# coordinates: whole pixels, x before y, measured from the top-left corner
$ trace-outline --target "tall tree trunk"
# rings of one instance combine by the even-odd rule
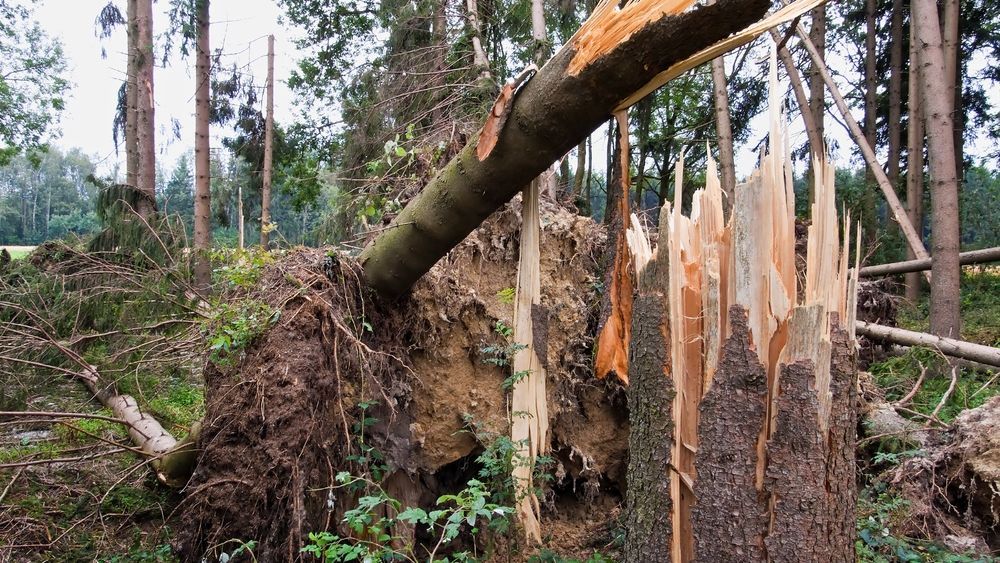
[[[506,123],[518,125],[503,127],[492,150],[480,157],[481,141],[475,138],[414,198],[393,222],[393,227],[382,232],[359,256],[369,285],[386,296],[404,292],[449,250],[529,182],[598,127],[626,99],[650,83],[661,72],[761,17],[770,3],[763,0],[722,0],[717,5],[703,7],[675,16],[655,17],[613,45],[580,40],[568,43],[520,89],[508,112]]]
[[[809,143],[811,156],[820,156],[823,145],[822,135],[815,121],[815,115],[811,110],[808,96],[803,85],[802,79],[797,67],[787,47],[783,45],[777,52],[779,58],[785,68],[800,110]],[[770,32],[773,40],[776,44],[780,44],[781,35],[773,28]],[[812,157],[809,161],[810,169],[812,165]],[[810,187],[810,194],[813,187]]]
[[[532,32],[534,60],[536,65],[541,66],[547,59],[549,55],[548,41],[546,31],[544,9],[544,0],[532,0],[531,7]]]
[[[488,58],[482,44],[482,37],[481,26],[479,20],[478,5],[477,0],[467,0],[466,4],[467,14],[467,18],[471,31],[471,40],[473,48],[474,64],[480,73],[480,78],[489,80],[492,77]]]
[[[810,68],[809,77],[810,107],[813,113],[813,121],[821,139],[825,138],[825,127],[824,123],[825,111],[825,88],[822,74],[817,63],[813,62]],[[826,28],[826,4],[823,4],[812,10],[811,14],[812,24],[808,36],[822,60],[825,60]],[[819,154],[822,149],[814,147],[813,152]]]
[[[154,68],[153,19],[152,0],[136,0],[137,53],[136,57],[137,99],[137,140],[138,150],[137,173],[137,189],[140,195],[137,212],[143,217],[148,217],[156,212],[155,187],[155,122],[154,99]]]
[[[640,213],[643,208],[644,190],[647,158],[649,154],[649,131],[652,118],[652,110],[653,102],[652,98],[646,98],[635,105],[636,109],[634,113],[637,123],[637,146],[639,153],[637,172],[635,179],[635,210]]]
[[[138,187],[138,150],[137,127],[138,83],[137,77],[138,47],[137,0],[127,0],[127,28],[128,32],[127,43],[126,121],[125,128],[126,176],[126,184],[133,187]]]
[[[924,233],[923,224],[924,160],[924,127],[923,106],[921,100],[919,69],[919,62],[917,54],[916,28],[911,24],[910,33],[908,92],[909,113],[907,137],[907,158],[908,162],[907,175],[907,212],[911,223],[922,239]],[[905,298],[914,304],[919,298],[921,291],[921,275],[914,271],[905,275]],[[906,258],[910,260],[918,258],[908,246]]]
[[[917,31],[917,45],[924,105],[931,181],[933,282],[931,287],[930,328],[935,335],[960,338],[960,294],[958,182],[955,158],[952,93],[955,82],[949,82],[946,70],[937,8],[934,0],[913,0],[913,21]]]
[[[946,84],[955,85],[950,90],[949,100],[953,109],[952,118],[953,122],[956,170],[956,175],[960,183],[964,177],[963,170],[963,145],[962,141],[964,121],[960,112],[961,104],[961,85],[959,52],[960,40],[960,0],[943,0],[941,14],[941,30]]]
[[[195,107],[195,200],[194,243],[197,253],[195,267],[195,278],[197,286],[201,289],[209,288],[211,280],[211,265],[209,255],[212,240],[211,225],[211,179],[209,135],[210,103],[210,0],[197,0],[196,76]]]
[[[864,134],[868,145],[874,149],[877,147],[876,139],[877,127],[877,92],[878,82],[876,74],[877,44],[876,37],[877,31],[876,10],[877,12],[876,0],[865,0],[865,20],[866,24],[865,45],[864,76],[865,89],[864,94]],[[877,236],[876,205],[876,181],[870,167],[866,172],[865,189],[863,199],[864,203],[861,220],[866,238],[870,244],[874,242]],[[896,185],[891,182],[893,191]]]
[[[724,55],[712,60],[711,67],[713,86],[713,103],[719,158],[719,164],[722,189],[726,196],[723,201],[724,209],[727,213],[733,200],[736,181],[734,155],[734,146],[729,103],[728,88]],[[716,0],[710,0],[710,4]]]
[[[890,27],[889,63],[890,67],[888,98],[888,121],[887,125],[888,139],[887,175],[893,186],[898,189],[899,185],[901,150],[901,123],[903,44],[903,31],[904,5],[903,0],[893,0]]]
[[[852,136],[859,147],[865,160],[875,177],[887,201],[895,219],[899,224],[908,245],[919,258],[925,258],[929,256],[923,245],[922,240],[910,222],[905,210],[876,156],[873,148],[868,143],[862,131],[819,53],[808,37],[804,29],[799,24],[797,31],[801,41],[818,69],[828,89]]]
[[[587,160],[587,150],[588,142],[585,138],[577,147],[577,157],[575,173],[573,179],[573,192],[578,210],[581,215],[590,216],[589,193],[585,197],[584,188]]]
[[[271,221],[271,199],[273,152],[273,132],[274,124],[273,120],[274,102],[274,35],[268,35],[268,44],[266,99],[265,137],[262,185],[262,210],[260,243],[262,248],[266,250],[269,246],[269,234],[272,228]]]

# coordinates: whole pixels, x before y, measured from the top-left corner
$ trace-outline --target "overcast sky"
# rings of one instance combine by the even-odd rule
[[[126,64],[125,48],[126,38],[124,27],[103,42],[96,35],[95,18],[108,0],[44,0],[33,2],[35,17],[47,32],[62,41],[69,64],[72,85],[67,105],[61,121],[62,136],[55,144],[64,149],[78,147],[99,160],[101,172],[110,172],[120,160],[124,169],[124,151],[116,156],[111,131],[118,89],[124,77]],[[248,65],[246,71],[255,75],[255,85],[264,86],[266,74],[267,34],[276,35],[276,81],[275,110],[276,120],[287,123],[292,117],[289,93],[285,84],[295,62],[290,36],[277,22],[281,11],[272,0],[211,0],[211,38],[213,50],[224,49],[223,65]],[[194,79],[193,59],[185,60],[175,53],[168,68],[156,67],[155,85],[158,158],[168,174],[179,156],[193,147]],[[154,33],[161,34],[166,30],[168,1],[161,0],[154,4]],[[213,127],[213,147],[220,146],[219,138],[226,133]],[[174,137],[173,119],[180,124],[180,140]],[[101,58],[102,46],[108,58]]]
[[[103,42],[96,37],[95,18],[107,0],[20,0],[34,7],[36,17],[50,34],[62,40],[68,60],[73,85],[62,121],[62,137],[54,143],[64,149],[79,147],[98,159],[100,172],[108,173],[125,160],[123,152],[116,155],[111,133],[117,91],[124,76],[125,62],[124,46],[126,41],[124,28]],[[212,51],[221,47],[226,54],[222,63],[227,66],[237,63],[255,76],[255,84],[263,86],[266,73],[266,34],[276,34],[276,121],[288,123],[293,117],[292,100],[285,83],[299,56],[292,43],[295,31],[284,28],[278,22],[281,11],[273,0],[211,0]],[[158,159],[168,174],[178,157],[193,148],[194,74],[193,62],[174,54],[168,68],[158,68],[155,80]],[[754,131],[747,146],[736,148],[737,176],[746,176],[757,164],[753,147],[766,135],[767,125],[765,112],[753,121]],[[827,117],[827,134],[839,148],[834,151],[835,163],[840,166],[861,165],[850,161],[853,145],[840,123]],[[165,31],[167,0],[155,2],[154,28],[157,35]],[[805,134],[798,115],[792,115],[789,131],[794,145],[805,141]],[[607,128],[599,128],[594,139],[594,147],[604,146]],[[213,147],[218,147],[226,131],[213,127]],[[180,140],[174,137],[173,120],[180,124]],[[977,143],[970,143],[969,152],[975,155]],[[594,150],[595,157],[603,160],[603,151]],[[101,59],[102,46],[108,57]]]

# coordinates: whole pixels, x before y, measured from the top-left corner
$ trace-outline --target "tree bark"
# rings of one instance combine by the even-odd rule
[[[877,121],[877,92],[878,82],[876,74],[877,45],[876,38],[877,29],[876,14],[876,0],[865,0],[865,23],[864,94],[864,134],[866,142],[873,149],[877,147],[876,137]],[[876,181],[870,166],[866,172],[866,177],[861,220],[865,237],[869,244],[873,243],[877,234],[876,207],[875,193]],[[890,180],[891,189],[895,190],[895,184]]]
[[[923,259],[871,266],[861,268],[859,273],[861,277],[872,277],[923,271],[931,268],[933,260]],[[983,249],[960,253],[959,258],[961,265],[977,264],[1000,261],[1000,247]]]
[[[959,112],[961,107],[961,85],[959,52],[960,40],[960,0],[943,0],[941,14],[941,29],[945,76],[946,83],[953,86],[950,91],[950,102],[953,109],[952,117],[954,129],[956,175],[961,183],[963,176],[963,154],[962,145],[963,121],[962,116]]]
[[[584,189],[587,161],[587,140],[583,140],[577,147],[577,155],[576,168],[573,180],[573,193],[576,201],[576,205],[581,215],[590,216],[590,210],[589,193],[585,194]]]
[[[477,0],[466,0],[467,19],[471,30],[471,40],[473,48],[474,64],[480,73],[480,78],[489,80],[492,78],[489,61],[482,44],[482,35]]]
[[[137,162],[137,189],[140,195],[137,212],[146,219],[156,212],[155,175],[156,166],[155,157],[154,65],[153,20],[152,0],[136,0],[137,52],[136,56],[137,138],[138,157]]]
[[[262,208],[260,246],[265,250],[269,248],[269,234],[272,227],[271,222],[271,199],[273,152],[273,133],[274,123],[273,119],[274,105],[274,35],[268,35],[268,44],[265,130],[263,173],[262,182]]]
[[[629,464],[627,473],[626,524],[627,534],[624,557],[626,563],[671,562],[672,526],[670,479],[665,469],[671,465],[674,446],[673,409],[675,390],[671,375],[670,338],[666,298],[662,290],[666,284],[639,281],[639,293],[633,306],[632,329],[633,340],[630,348],[628,397],[630,426],[629,441]],[[656,278],[657,265],[654,261],[647,268],[646,276]]]
[[[888,327],[858,320],[857,327],[857,333],[870,338],[907,346],[921,346],[931,348],[946,355],[996,367],[1000,367],[1000,349],[988,346],[930,334],[911,331],[895,327]]]
[[[903,0],[893,0],[890,27],[889,65],[890,69],[888,95],[888,121],[887,125],[888,139],[887,175],[890,182],[895,188],[899,187],[901,148],[901,118],[903,58]]]
[[[570,42],[521,88],[511,107],[508,120],[493,151],[481,161],[476,154],[477,141],[473,141],[452,160],[397,217],[394,222],[363,251],[360,257],[369,285],[384,295],[397,295],[407,291],[418,278],[489,215],[506,202],[528,182],[604,122],[621,101],[644,86],[660,72],[762,16],[769,3],[760,0],[724,0],[715,5],[700,8],[675,17],[662,17],[645,25],[573,74],[567,70],[577,51],[576,42]]]
[[[917,55],[916,28],[911,22],[910,34],[908,92],[909,114],[907,136],[907,211],[910,221],[922,239],[924,230],[923,225],[924,159],[924,122],[922,98],[920,91],[919,62]],[[912,273],[905,276],[905,298],[913,304],[919,299],[921,291],[921,282],[919,273]],[[918,258],[908,246],[906,256],[909,261]]]
[[[138,150],[137,127],[138,81],[137,79],[138,43],[137,12],[137,0],[127,0],[127,22],[128,27],[126,105],[125,146],[126,156],[126,184],[133,187],[138,187]]]
[[[954,83],[947,80],[937,8],[934,0],[913,0],[913,23],[917,31],[917,45],[928,141],[931,182],[933,267],[932,272],[930,324],[932,333],[941,336],[959,337],[961,327],[959,290],[960,286],[958,190],[957,166],[955,160],[954,133],[952,117],[953,106],[950,92],[954,90]]]
[[[201,290],[209,287],[211,280],[211,265],[208,252],[211,247],[211,203],[209,130],[210,108],[210,0],[197,0],[197,12],[195,116],[195,194],[194,245],[197,252],[195,267],[195,283]]]
[[[820,139],[824,139],[825,133],[824,121],[825,115],[825,83],[819,64],[814,60],[810,68],[809,77],[810,102],[809,106],[813,113],[813,119]],[[812,24],[808,36],[815,48],[821,61],[825,60],[826,32],[826,4],[823,4],[812,10],[811,15]],[[815,148],[811,151],[815,154],[820,154],[820,148]]]

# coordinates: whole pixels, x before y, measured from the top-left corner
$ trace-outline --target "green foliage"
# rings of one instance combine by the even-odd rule
[[[265,302],[254,299],[244,299],[231,302],[220,302],[213,310],[202,329],[208,343],[210,352],[209,360],[220,366],[232,366],[246,347],[278,320],[280,313]]]
[[[583,560],[572,558],[565,558],[550,550],[543,548],[536,554],[528,558],[528,563],[614,563],[614,560],[598,552],[592,553],[587,559]]]
[[[337,475],[338,487],[357,487],[361,485],[373,493],[359,498],[355,507],[345,513],[344,522],[358,538],[370,538],[364,539],[345,538],[326,532],[308,534],[310,543],[301,550],[325,562],[402,560],[413,562],[424,560],[432,562],[474,561],[475,554],[466,551],[454,552],[446,556],[439,556],[438,551],[444,549],[465,530],[472,534],[480,533],[479,526],[508,518],[513,509],[489,502],[490,494],[479,481],[470,480],[464,490],[452,495],[442,495],[435,503],[435,509],[429,511],[416,507],[403,507],[399,501],[390,497],[377,483],[342,472]],[[425,527],[431,536],[437,538],[436,544],[427,553],[425,559],[415,553],[415,546],[407,544],[405,538],[396,532],[400,523]]]
[[[476,459],[479,468],[478,477],[493,493],[495,501],[506,504],[514,504],[526,495],[533,492],[537,496],[541,496],[543,492],[539,486],[552,481],[552,476],[548,471],[553,462],[553,458],[546,456],[537,456],[533,469],[533,482],[539,485],[534,491],[524,491],[519,494],[513,478],[513,469],[526,466],[531,462],[521,454],[525,444],[514,442],[508,432],[501,434],[493,432],[480,423],[476,422],[469,414],[464,414],[465,431],[471,434],[484,449]],[[512,416],[520,416],[517,412]]]
[[[513,304],[516,295],[516,291],[514,287],[509,287],[501,290],[497,292],[497,297],[500,302],[506,304]]]
[[[511,365],[514,357],[518,352],[527,349],[526,345],[509,341],[513,336],[513,329],[500,320],[495,323],[494,332],[504,341],[500,344],[492,344],[481,347],[480,352],[485,356],[484,363],[495,365],[502,368]],[[511,374],[503,380],[502,386],[503,390],[512,390],[516,383],[530,375],[530,370],[522,370]]]
[[[212,262],[221,265],[213,270],[213,281],[217,284],[221,284],[226,289],[252,289],[260,279],[266,266],[275,262],[274,256],[269,252],[259,247],[253,247],[244,249],[232,248],[215,249],[211,254]]]
[[[65,106],[64,96],[69,87],[66,58],[59,41],[50,37],[37,22],[32,20],[29,10],[19,5],[8,5],[3,1],[0,5],[0,165],[6,164],[17,152],[43,150],[46,142],[56,134],[59,117]]]
[[[72,235],[85,236],[98,232],[99,226],[93,208],[97,187],[86,179],[96,170],[91,158],[76,148],[65,152],[50,147],[47,151],[15,156],[5,165],[0,166],[0,244],[34,245],[49,239]],[[38,202],[33,205],[22,205],[23,202]]]
[[[883,361],[872,364],[869,369],[878,385],[885,390],[887,399],[891,401],[899,399],[913,387],[923,370],[927,370],[928,374],[908,407],[925,415],[930,415],[938,405],[951,383],[950,377],[944,374],[951,372],[945,359],[930,349],[913,347],[904,355],[891,357]],[[937,416],[944,422],[949,422],[964,410],[980,406],[992,397],[1000,393],[1000,388],[994,385],[987,385],[991,378],[991,374],[960,367],[960,372],[954,391]]]

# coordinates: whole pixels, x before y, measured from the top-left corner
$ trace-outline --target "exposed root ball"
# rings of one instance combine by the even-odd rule
[[[236,366],[207,369],[207,413],[200,441],[202,452],[182,510],[186,516],[178,538],[185,561],[233,549],[227,540],[258,541],[254,553],[260,561],[296,561],[309,531],[345,533],[339,522],[355,501],[334,485],[337,472],[358,470],[348,457],[357,453],[361,401],[372,404],[363,414],[377,422],[365,429],[364,441],[380,451],[388,468],[384,488],[405,505],[429,507],[440,494],[461,488],[477,469],[473,461],[483,447],[465,428],[468,417],[491,434],[506,435],[509,397],[501,385],[509,373],[487,362],[483,347],[506,343],[496,330],[498,322],[510,326],[513,308],[509,295],[515,283],[519,219],[516,199],[452,251],[415,287],[411,295],[395,303],[375,303],[357,275],[355,264],[347,258],[327,258],[323,251],[305,250],[292,253],[270,268],[251,298],[262,300],[281,313],[275,324],[255,341]],[[544,209],[542,217],[542,304],[548,317],[547,349],[549,404],[556,477],[542,516],[553,528],[578,530],[607,524],[587,519],[609,514],[620,500],[627,454],[628,418],[620,388],[592,378],[591,351],[597,306],[596,259],[606,236],[599,225],[561,209]]]

